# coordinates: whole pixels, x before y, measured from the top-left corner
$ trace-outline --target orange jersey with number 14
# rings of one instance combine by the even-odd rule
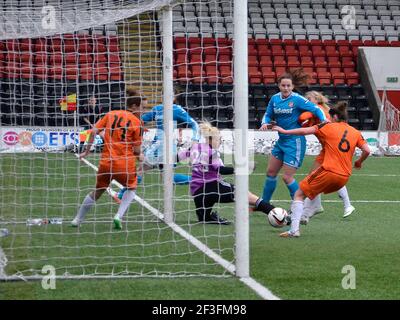
[[[100,165],[108,165],[114,168],[119,167],[125,167],[135,171],[135,156],[133,152],[133,146],[140,146],[142,142],[142,125],[140,120],[134,115],[131,112],[122,110],[116,110],[108,113],[100,120],[96,123],[95,127],[100,130],[105,130],[104,139],[104,146],[100,162]]]
[[[360,147],[366,143],[360,132],[356,129],[344,122],[338,122],[334,123],[324,123],[314,126],[317,130],[315,135],[319,140],[323,147],[324,152],[324,156],[321,164],[324,169],[345,176],[350,176],[352,171],[352,160],[354,153],[356,147]]]

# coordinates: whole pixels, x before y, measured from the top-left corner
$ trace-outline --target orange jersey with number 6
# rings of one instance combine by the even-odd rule
[[[140,146],[142,142],[142,133],[143,129],[141,121],[134,115],[131,112],[122,110],[116,110],[108,113],[100,120],[96,123],[95,127],[100,130],[105,130],[104,137],[104,146],[100,162],[100,165],[127,170],[135,171],[136,158],[133,151],[133,146]]]
[[[361,134],[361,132],[344,122],[338,122],[334,123],[324,123],[314,126],[317,130],[314,135],[319,139],[324,151],[324,155],[321,164],[324,169],[345,176],[350,176],[352,172],[352,160],[354,153],[356,147],[360,147],[366,143]]]

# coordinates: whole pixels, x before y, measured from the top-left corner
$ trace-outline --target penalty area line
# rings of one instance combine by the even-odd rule
[[[8,261],[6,256],[4,252],[0,246],[0,279],[5,279],[7,276],[4,270],[7,264],[7,260]]]
[[[159,211],[153,207],[148,203],[135,194],[135,200],[151,212],[158,218],[161,220],[177,233],[184,238],[210,258],[220,265],[229,272],[234,275],[236,270],[235,265],[223,258],[203,243],[196,238],[191,235],[185,230],[175,223],[174,222],[168,223],[164,221],[164,215]],[[243,278],[238,279],[245,284],[262,298],[266,300],[280,300],[280,298],[276,296],[268,289],[259,283],[251,277],[247,277]],[[86,159],[84,158],[81,160],[87,165],[96,171],[98,171],[97,167]],[[117,181],[113,180],[111,183],[122,189],[124,187]],[[79,159],[79,155],[75,154],[78,159]]]

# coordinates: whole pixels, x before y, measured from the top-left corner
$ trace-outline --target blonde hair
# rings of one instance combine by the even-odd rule
[[[211,143],[214,148],[214,143],[218,143],[219,145],[220,133],[220,132],[218,128],[214,127],[208,122],[203,122],[199,124],[200,131],[202,136],[206,139],[211,139]]]
[[[324,111],[329,111],[330,108],[328,104],[330,100],[321,93],[316,91],[310,91],[305,94],[305,96],[308,100],[310,96],[311,97],[313,98],[318,102],[316,103],[321,106],[326,110]]]

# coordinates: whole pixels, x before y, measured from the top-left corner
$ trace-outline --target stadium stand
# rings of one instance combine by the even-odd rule
[[[88,98],[94,95],[105,111],[121,105],[124,91],[122,84],[123,77],[118,36],[116,32],[116,26],[107,26],[75,34],[64,34],[51,37],[34,39],[7,40],[0,42],[0,59],[1,103],[2,109],[1,122],[5,125],[58,126],[73,125],[72,114],[62,113],[58,101],[69,93],[77,93],[77,104],[85,104]]]
[[[366,95],[362,87],[357,69],[358,48],[363,46],[400,47],[400,2],[395,0],[249,0],[248,5],[248,43],[250,128],[258,128],[268,100],[277,90],[277,77],[288,69],[302,67],[311,77],[308,87],[299,90],[320,90],[333,102],[344,99],[349,101],[354,125],[362,129],[376,129],[377,124],[372,121]],[[1,103],[2,107],[1,122],[5,124],[24,125],[56,126],[71,125],[70,119],[60,112],[59,99],[71,92],[77,93],[79,104],[85,103],[89,96],[95,94],[100,104],[106,109],[118,108],[123,102],[123,68],[116,25],[106,25],[72,34],[67,34],[44,38],[0,41],[0,57]],[[174,80],[186,88],[187,93],[180,96],[180,103],[187,108],[195,118],[203,116],[220,127],[232,127],[232,85],[233,81],[232,58],[232,36],[233,32],[232,7],[230,1],[222,1],[205,3],[188,1],[173,8],[174,60]],[[354,9],[355,20],[348,19],[349,7]],[[217,101],[210,96],[221,96]],[[202,112],[201,106],[206,106]]]
[[[377,124],[373,122],[366,96],[361,85],[357,69],[358,48],[364,46],[400,46],[400,14],[399,1],[371,0],[253,0],[248,2],[249,40],[248,44],[249,66],[249,79],[250,127],[257,128],[270,96],[278,91],[276,84],[277,77],[288,69],[302,67],[311,75],[310,87],[301,90],[320,90],[333,102],[346,99],[350,105],[351,124],[356,127],[367,130],[376,129]],[[175,63],[175,80],[179,83],[191,86],[195,95],[206,95],[216,91],[216,84],[221,92],[223,85],[232,83],[232,73],[230,59],[232,54],[231,31],[231,19],[225,19],[224,13],[226,9],[225,2],[213,3],[212,8],[203,3],[194,2],[174,9]],[[353,27],[348,25],[349,7],[344,6],[352,6],[355,10],[356,23]],[[206,25],[206,32],[201,32],[202,21],[210,21],[210,25]],[[195,49],[193,43],[208,45],[202,51],[200,45]],[[188,105],[186,98],[181,97],[181,104]],[[229,106],[233,103],[225,100]],[[186,27],[185,33],[181,32]]]

